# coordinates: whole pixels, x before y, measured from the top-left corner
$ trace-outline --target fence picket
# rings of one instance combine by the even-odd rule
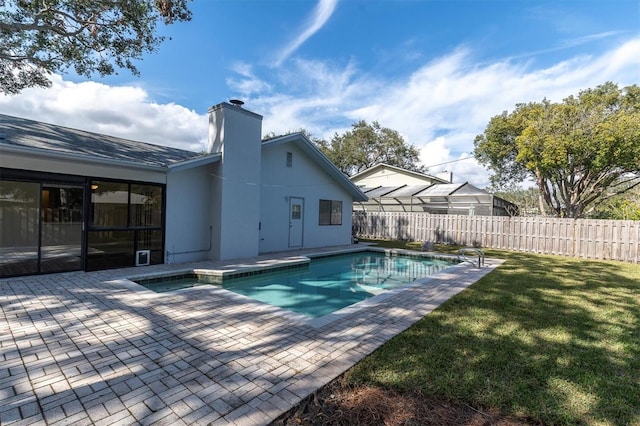
[[[591,259],[601,259],[616,260],[640,263],[640,221],[625,221],[590,219],[573,219],[530,217],[507,217],[444,215],[435,215],[419,212],[360,212],[353,212],[353,223],[357,236],[364,238],[394,239],[453,243],[463,245],[481,245],[482,247],[568,256]]]

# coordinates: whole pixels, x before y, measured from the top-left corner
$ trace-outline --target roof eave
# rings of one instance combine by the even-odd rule
[[[195,158],[171,164],[167,167],[169,172],[176,172],[198,167],[200,166],[217,162],[221,160],[222,154],[220,153],[216,153],[214,154],[210,154]]]
[[[16,146],[4,144],[0,143],[0,152],[4,152],[16,154],[25,154],[37,156],[50,159],[61,160],[71,160],[87,162],[104,165],[113,166],[124,167],[141,170],[146,170],[166,173],[169,169],[165,166],[147,164],[143,164],[131,161],[101,158],[83,154],[60,152],[52,151],[36,148]]]

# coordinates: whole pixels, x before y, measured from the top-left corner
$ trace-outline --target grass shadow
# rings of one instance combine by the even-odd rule
[[[480,408],[498,408],[507,414],[549,424],[636,424],[640,423],[640,295],[640,266],[615,262],[589,261],[489,250],[487,256],[507,259],[504,265],[449,301],[388,343],[349,372],[347,378],[353,383],[374,384],[398,390],[409,390],[462,402]]]

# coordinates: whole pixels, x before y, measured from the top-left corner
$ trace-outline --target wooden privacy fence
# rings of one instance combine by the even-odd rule
[[[640,263],[640,221],[628,221],[585,219],[568,219],[545,217],[506,217],[447,215],[434,215],[425,213],[397,212],[353,212],[353,226],[355,235],[364,238],[409,240],[456,244],[460,245],[569,256],[581,258],[615,260]]]

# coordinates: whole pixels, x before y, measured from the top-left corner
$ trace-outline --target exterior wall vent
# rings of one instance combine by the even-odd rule
[[[136,258],[135,265],[138,266],[145,266],[150,265],[150,250],[138,250],[140,251],[136,251]]]

